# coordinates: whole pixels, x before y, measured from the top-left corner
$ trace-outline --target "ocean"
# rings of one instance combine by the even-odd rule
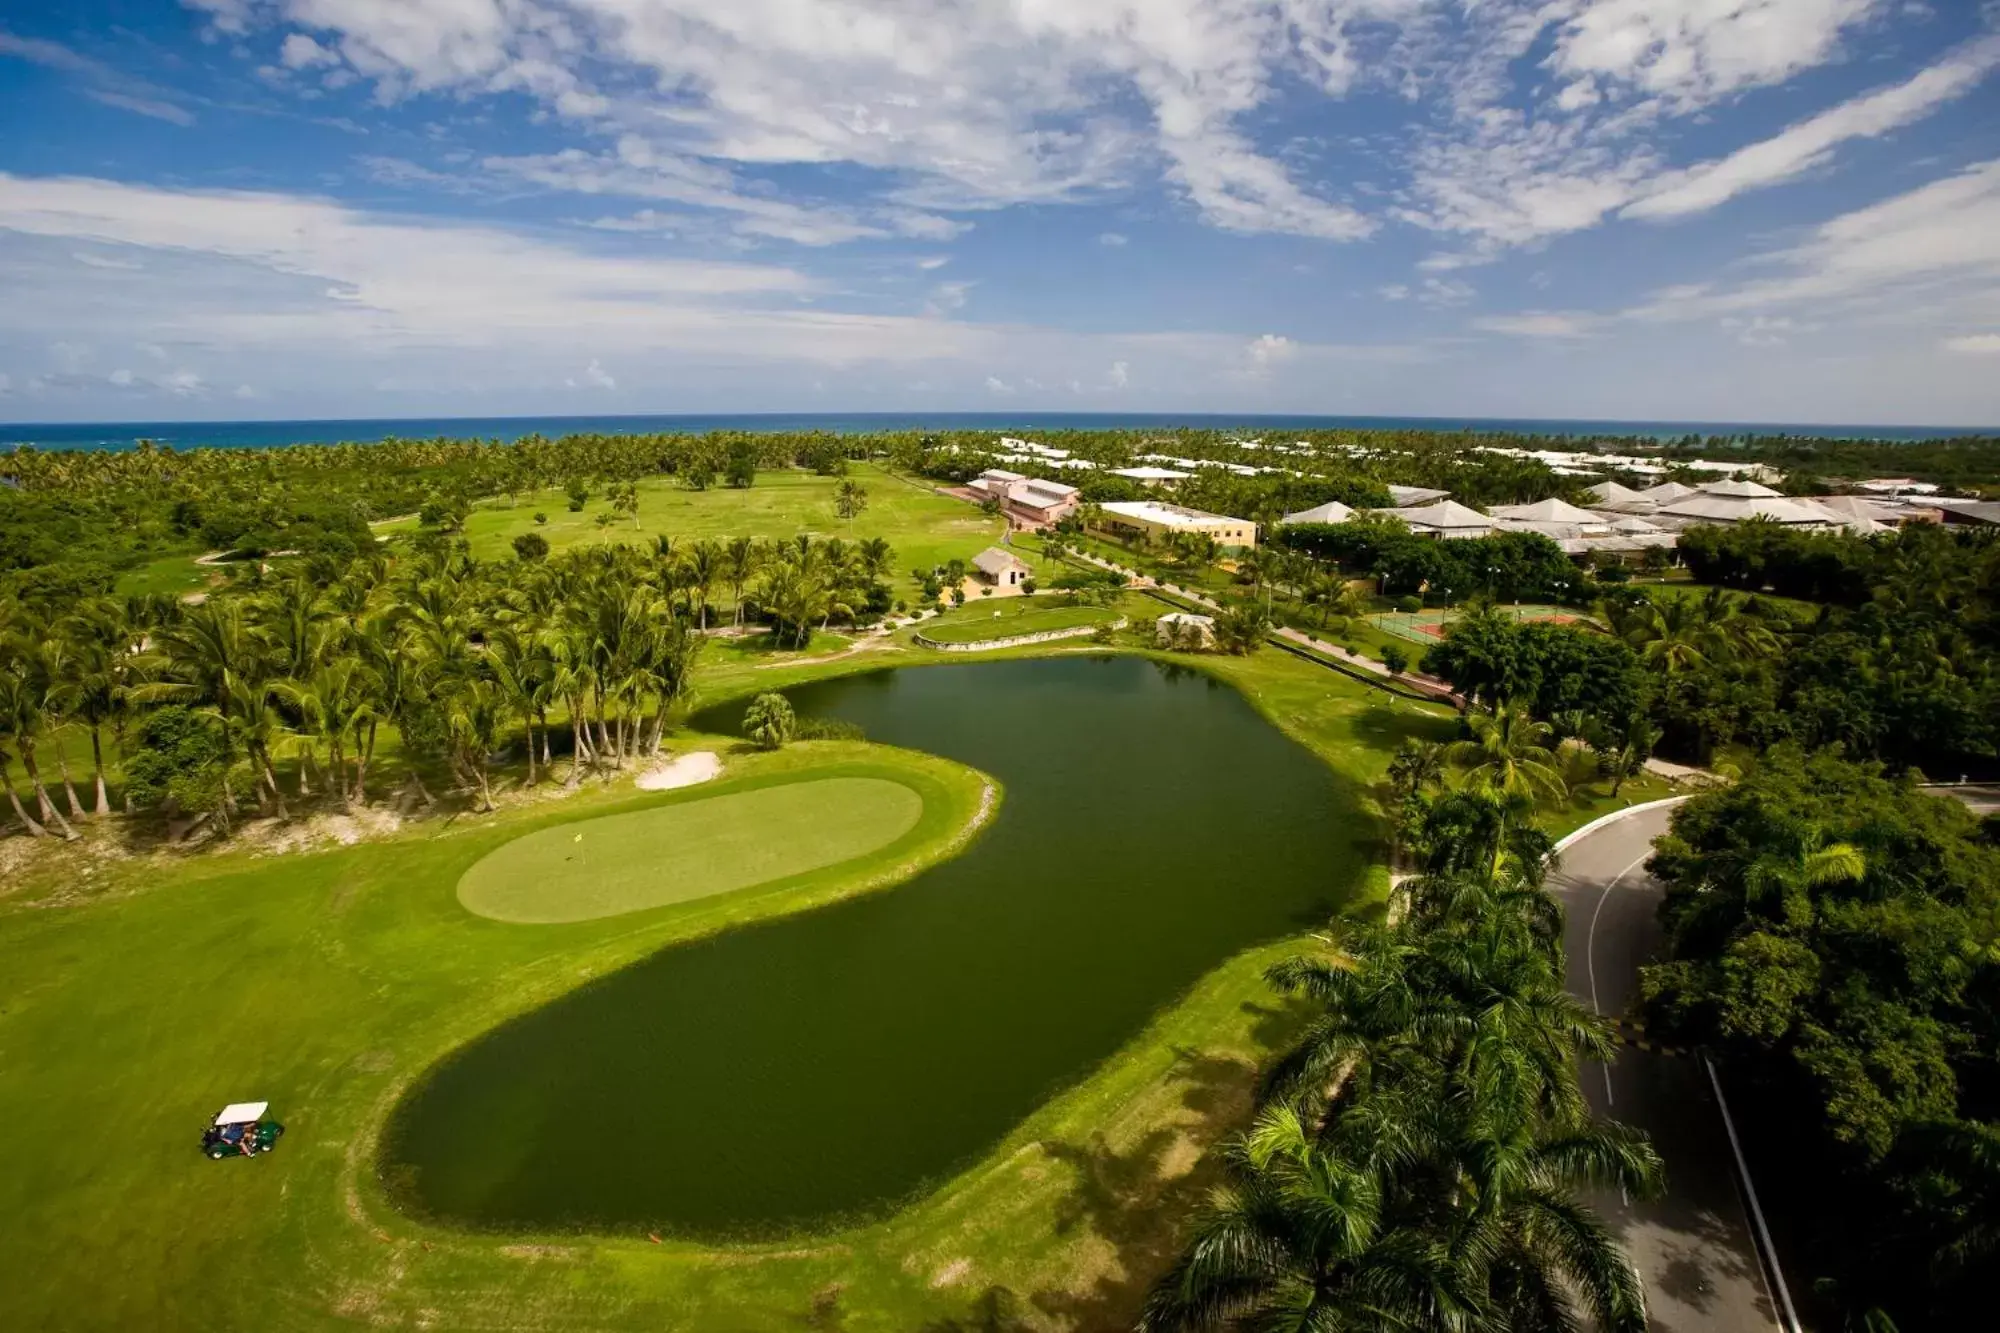
[[[971,430],[1025,435],[1068,429],[1216,429],[1258,435],[1300,430],[1358,429],[1499,432],[1569,438],[1675,439],[1682,436],[1801,435],[1899,443],[1997,433],[1991,428],[1844,426],[1784,423],[1540,420],[1447,417],[953,412],[591,416],[202,422],[0,423],[0,451],[26,445],[42,449],[122,450],[146,440],[180,449],[200,447],[278,447],[305,443],[371,442],[389,438],[476,438],[509,441],[535,433],[551,438],[572,433],[705,433],[714,431],[867,433],[888,431]]]

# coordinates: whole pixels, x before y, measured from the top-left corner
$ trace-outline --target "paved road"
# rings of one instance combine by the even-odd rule
[[[1701,1061],[1625,1046],[1611,1065],[1586,1065],[1583,1088],[1594,1109],[1648,1132],[1666,1164],[1667,1192],[1662,1199],[1637,1204],[1614,1195],[1592,1200],[1629,1249],[1647,1283],[1651,1328],[1666,1333],[1770,1333],[1781,1327],[1754,1247],[1721,1115]],[[1550,885],[1567,909],[1568,989],[1610,1016],[1621,1017],[1637,1008],[1638,970],[1662,944],[1655,914],[1663,890],[1642,868],[1653,840],[1665,831],[1671,809],[1647,810],[1594,831],[1568,848]]]

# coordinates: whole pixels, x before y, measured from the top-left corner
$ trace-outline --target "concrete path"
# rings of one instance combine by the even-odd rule
[[[1666,1333],[1767,1333],[1781,1328],[1740,1196],[1725,1127],[1701,1060],[1626,1044],[1610,1065],[1587,1064],[1582,1071],[1584,1092],[1594,1110],[1647,1132],[1665,1162],[1668,1189],[1662,1198],[1641,1204],[1613,1195],[1591,1200],[1626,1245],[1647,1283],[1651,1328]],[[1604,1013],[1621,1019],[1638,1007],[1640,967],[1652,959],[1663,943],[1655,914],[1664,890],[1643,868],[1653,840],[1666,830],[1671,807],[1653,807],[1595,828],[1567,847],[1549,886],[1565,906],[1569,990]]]

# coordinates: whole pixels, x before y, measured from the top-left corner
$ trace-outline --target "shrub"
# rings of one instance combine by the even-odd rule
[[[782,694],[765,693],[757,696],[746,711],[743,722],[743,734],[762,749],[776,750],[792,739],[796,729],[797,721],[792,705]]]
[[[533,521],[539,525],[547,524],[547,513],[538,510],[533,516]]]
[[[843,719],[810,716],[797,719],[794,738],[800,740],[834,740],[863,741],[867,739],[865,731],[860,725]]]
[[[1395,607],[1398,612],[1409,614],[1417,613],[1423,609],[1424,602],[1422,597],[1415,595],[1405,595],[1396,600]]]
[[[1381,661],[1392,676],[1400,675],[1409,668],[1410,660],[1408,653],[1396,644],[1389,644],[1382,649]]]
[[[550,547],[546,538],[535,532],[523,532],[512,539],[511,546],[518,560],[531,563],[543,561],[549,553]]]

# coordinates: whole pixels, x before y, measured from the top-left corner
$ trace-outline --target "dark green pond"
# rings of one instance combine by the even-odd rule
[[[389,1131],[389,1172],[413,1206],[436,1217],[487,1228],[655,1229],[704,1234],[804,1227],[879,1210],[938,1183],[971,1162],[1057,1091],[1088,1073],[1208,970],[1246,946],[1322,921],[1357,884],[1369,853],[1367,827],[1331,771],[1260,717],[1238,693],[1199,674],[1134,658],[1104,657],[891,670],[794,690],[798,711],[856,721],[872,739],[946,755],[996,775],[1008,789],[999,817],[965,854],[887,892],[664,951],[493,1031],[440,1067],[398,1110]]]

